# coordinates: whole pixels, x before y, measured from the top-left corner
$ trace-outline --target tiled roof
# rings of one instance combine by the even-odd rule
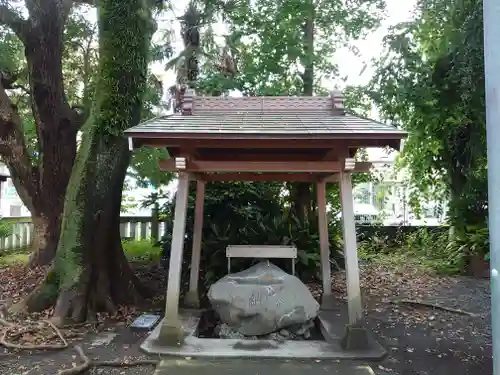
[[[297,134],[340,134],[344,135],[351,134],[400,134],[404,137],[405,133],[392,126],[371,120],[349,115],[338,116],[322,113],[265,113],[241,112],[238,113],[184,116],[180,114],[156,118],[145,122],[126,131],[126,133],[175,133],[218,134]]]
[[[192,96],[186,92],[182,114],[178,113],[168,116],[159,117],[140,124],[126,131],[127,135],[155,136],[152,134],[177,134],[244,135],[288,135],[303,136],[324,134],[329,136],[336,135],[344,137],[351,135],[390,135],[397,138],[404,138],[407,133],[389,125],[368,119],[346,114],[343,108],[343,98],[341,94],[337,94],[330,97],[243,97],[237,98]]]

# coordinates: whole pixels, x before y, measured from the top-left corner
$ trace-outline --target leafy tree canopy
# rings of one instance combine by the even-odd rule
[[[452,2],[444,2],[436,0],[419,1],[415,13],[416,17],[414,21],[400,24],[393,28],[385,40],[386,53],[376,64],[376,74],[367,89],[367,94],[376,104],[385,118],[398,124],[410,132],[400,161],[409,169],[412,181],[418,188],[420,194],[450,198],[450,217],[452,224],[459,227],[484,224],[487,198],[484,96],[482,2],[477,0],[456,0]]]

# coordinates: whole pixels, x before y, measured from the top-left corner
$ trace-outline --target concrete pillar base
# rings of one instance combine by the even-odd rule
[[[188,307],[196,309],[200,309],[200,304],[199,295],[198,291],[188,291],[185,296],[184,299],[184,304]]]
[[[353,326],[347,325],[346,328],[345,334],[341,341],[341,346],[344,350],[349,351],[364,350],[369,349],[369,343],[368,334],[367,330],[363,327],[359,326]]]
[[[168,322],[166,318],[162,324],[158,338],[158,343],[165,346],[181,346],[184,342],[185,334],[184,330],[180,321],[169,321]]]

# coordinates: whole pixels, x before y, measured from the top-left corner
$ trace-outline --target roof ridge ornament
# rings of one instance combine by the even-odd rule
[[[330,91],[330,96],[332,103],[332,111],[334,115],[344,115],[346,114],[344,106],[344,96],[342,91],[337,89]]]

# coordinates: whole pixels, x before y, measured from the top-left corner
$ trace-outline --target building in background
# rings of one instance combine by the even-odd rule
[[[7,178],[0,186],[0,217],[22,217],[31,216],[29,210],[25,207],[16,190],[10,178]],[[0,175],[11,176],[7,168],[4,164],[0,164]]]
[[[406,170],[399,170],[395,167],[397,152],[387,153],[378,149],[367,149],[368,159],[374,164],[373,175],[376,181],[357,184],[353,192],[355,217],[358,224],[368,224],[379,223],[383,225],[436,226],[445,223],[446,202],[431,200],[422,203],[422,212],[418,216],[414,213],[410,204],[410,192],[409,175]]]
[[[396,153],[388,154],[379,150],[367,149],[368,159],[374,162],[374,172],[377,178],[377,182],[360,183],[354,187],[354,207],[356,222],[360,224],[370,224],[379,223],[385,225],[426,225],[433,226],[442,224],[445,219],[446,206],[444,202],[426,201],[421,217],[417,218],[414,214],[409,204],[409,187],[407,183],[408,179],[404,171],[396,171],[395,165]],[[21,200],[10,178],[0,183],[0,217],[30,217],[30,213]],[[128,217],[146,217],[151,215],[151,207],[141,207],[141,203],[154,191],[152,189],[135,187],[124,193],[124,209],[121,216]],[[0,176],[9,176],[9,172],[5,165],[0,164]],[[176,181],[172,181],[166,189],[171,195],[175,191]]]
[[[8,168],[4,164],[0,163],[0,217],[30,217],[31,215],[30,211],[25,206],[17,193],[17,191],[9,177],[10,175]],[[136,187],[134,182],[132,181],[134,188],[124,192],[124,209],[120,215],[124,217],[147,217],[151,215],[151,207],[142,207],[141,203],[154,191],[152,189]],[[3,175],[5,177],[5,181],[1,183]]]

